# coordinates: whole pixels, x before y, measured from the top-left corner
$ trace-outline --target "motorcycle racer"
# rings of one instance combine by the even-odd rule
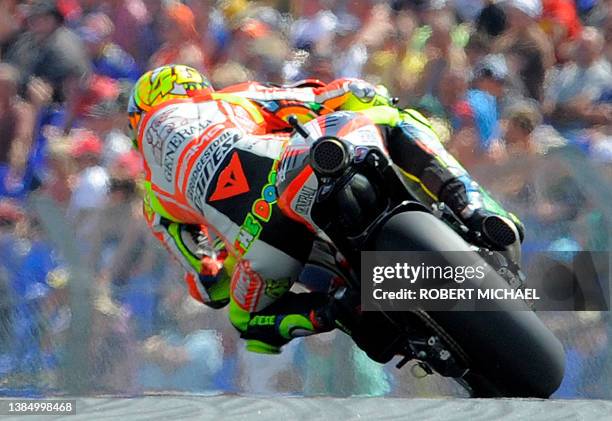
[[[157,238],[184,263],[190,292],[195,298],[214,307],[221,307],[229,301],[231,322],[247,341],[247,350],[276,354],[292,338],[330,330],[335,326],[327,294],[314,292],[298,294],[288,291],[300,274],[316,237],[316,229],[292,210],[292,204],[313,174],[294,179],[290,187],[279,188],[279,162],[286,157],[288,140],[286,117],[295,113],[304,121],[337,110],[351,110],[355,118],[375,123],[384,139],[384,147],[405,176],[431,201],[444,202],[471,228],[483,232],[483,222],[493,216],[513,232],[522,229],[519,220],[503,210],[442,147],[426,119],[415,111],[400,111],[389,106],[373,87],[360,81],[346,80],[297,88],[278,88],[256,84],[240,86],[227,91],[214,92],[203,76],[184,66],[166,66],[148,73],[136,84],[130,103],[130,123],[145,163],[145,216]],[[227,252],[224,262],[226,277],[215,277],[221,268],[218,257]],[[509,239],[489,239],[506,247]]]
[[[249,116],[240,120],[256,134],[286,132],[292,129],[286,119],[292,114],[303,122],[341,108],[357,110],[376,105],[388,104],[390,100],[366,82],[354,79],[339,79],[327,85],[317,80],[304,81],[295,86],[279,87],[253,82],[243,83],[215,92],[205,76],[195,69],[183,65],[161,66],[144,74],[134,86],[128,109],[130,128],[134,131],[133,138],[136,143],[136,131],[143,116],[161,103],[177,99],[206,97],[235,105]],[[154,234],[180,263],[186,271],[185,278],[190,293],[195,299],[215,308],[224,306],[229,300],[229,274],[222,270],[222,263],[227,254],[221,241],[213,241],[205,225],[189,224],[171,217],[157,198],[150,180],[145,180],[146,195],[144,204],[146,219]],[[202,290],[204,282],[206,291]]]

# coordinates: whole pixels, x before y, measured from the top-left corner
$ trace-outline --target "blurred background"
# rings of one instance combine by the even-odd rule
[[[148,233],[142,216],[138,181],[142,166],[127,134],[126,104],[131,85],[143,71],[163,64],[184,63],[204,71],[217,89],[247,80],[287,83],[312,76],[327,82],[339,77],[356,77],[387,86],[403,107],[412,106],[430,117],[445,146],[526,225],[525,260],[535,251],[564,251],[569,263],[577,250],[609,250],[612,166],[612,0],[419,0],[407,1],[345,0],[183,0],[83,0],[31,1],[0,0],[0,396],[39,396],[67,394],[132,396],[147,393],[166,393],[365,396],[466,396],[453,382],[434,376],[419,380],[405,370],[373,363],[343,335],[332,333],[292,342],[279,357],[247,354],[223,311],[213,311],[189,299],[180,271]],[[608,312],[548,313],[541,315],[566,344],[569,372],[556,397],[612,398],[612,322]]]

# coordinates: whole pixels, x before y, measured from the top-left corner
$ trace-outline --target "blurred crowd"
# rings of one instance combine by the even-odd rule
[[[282,356],[269,358],[244,354],[224,315],[206,310],[188,299],[176,267],[155,244],[142,219],[139,188],[142,166],[128,133],[125,110],[131,86],[144,71],[163,64],[183,63],[207,73],[216,89],[249,80],[282,84],[313,77],[327,82],[340,77],[355,77],[386,86],[402,107],[414,107],[429,117],[445,146],[527,224],[526,250],[609,250],[609,184],[612,179],[612,0],[131,0],[0,0],[0,394],[57,392],[63,390],[62,373],[74,307],[69,292],[76,265],[87,273],[91,284],[91,343],[87,344],[96,393],[132,393],[155,390],[330,394],[449,393],[455,389],[417,386],[407,391],[408,376],[373,364],[341,336],[326,335],[289,346]],[[575,364],[592,360],[595,353],[611,366],[612,358],[605,352],[610,321],[599,317],[567,325],[593,335],[572,348]],[[67,258],[64,238],[70,238],[79,255],[78,263]],[[574,384],[568,396],[592,393],[593,385]]]

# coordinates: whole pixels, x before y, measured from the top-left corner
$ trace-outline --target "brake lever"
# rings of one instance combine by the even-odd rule
[[[437,202],[432,204],[432,213],[440,219],[446,222],[458,232],[466,241],[475,246],[489,248],[494,247],[494,245],[489,243],[481,233],[471,229],[463,223],[451,209],[442,202]]]
[[[287,120],[289,124],[293,127],[295,131],[301,135],[304,139],[308,139],[309,135],[308,131],[301,125],[299,121],[295,115],[290,115]]]

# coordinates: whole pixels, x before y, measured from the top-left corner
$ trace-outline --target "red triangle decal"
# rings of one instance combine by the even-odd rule
[[[237,152],[234,152],[228,165],[220,172],[215,190],[209,198],[209,201],[223,200],[238,195],[248,192],[250,189],[239,158]]]

